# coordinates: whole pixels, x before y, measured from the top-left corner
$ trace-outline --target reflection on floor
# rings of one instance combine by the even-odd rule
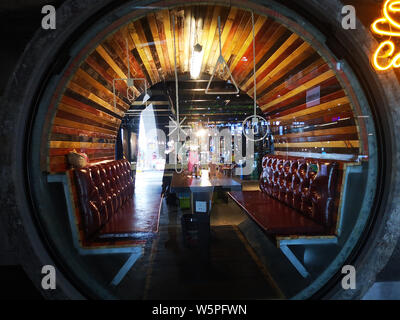
[[[147,222],[145,217],[149,216],[149,212],[158,215],[160,204],[159,200],[160,200],[162,191],[163,171],[148,171],[146,172],[137,172],[135,180],[135,192],[133,197],[135,209],[135,214],[142,216],[142,220],[149,224],[142,227],[146,230],[150,230],[154,232],[158,232],[158,220],[149,218]]]
[[[93,276],[108,290],[117,298],[122,299],[279,299],[284,297],[271,277],[265,265],[250,245],[238,227],[247,217],[224,193],[214,195],[214,203],[211,215],[211,243],[209,254],[198,249],[184,247],[181,228],[181,216],[191,210],[181,210],[176,204],[168,204],[164,198],[161,215],[158,234],[146,244],[144,255],[140,258],[117,287],[110,286],[109,282],[126,260],[129,255],[121,254],[85,257],[86,262],[93,266]],[[140,199],[142,212],[146,212],[146,198],[153,197],[160,197],[163,175],[159,172],[147,172],[136,174],[135,198]]]
[[[183,247],[180,226],[177,222],[179,214],[170,212],[167,225],[160,229],[160,236],[158,241],[153,243],[153,255],[150,262],[146,287],[143,299],[267,299],[278,298],[279,294],[264,269],[259,267],[259,261],[254,258],[250,247],[236,226],[212,226],[211,244],[209,256],[200,249],[191,249]]]

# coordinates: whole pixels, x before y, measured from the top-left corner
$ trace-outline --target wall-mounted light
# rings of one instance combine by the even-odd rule
[[[202,46],[198,43],[194,46],[191,59],[190,73],[191,77],[195,79],[199,77],[201,69],[203,55]]]

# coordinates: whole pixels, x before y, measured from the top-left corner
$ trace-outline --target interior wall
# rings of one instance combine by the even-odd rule
[[[64,172],[67,168],[65,155],[71,150],[86,152],[91,161],[114,159],[116,135],[124,113],[130,106],[126,96],[127,85],[125,81],[115,81],[116,109],[113,98],[113,79],[132,77],[146,79],[149,87],[174,75],[174,64],[172,16],[176,17],[177,68],[179,73],[189,72],[191,51],[197,40],[204,48],[202,71],[211,75],[218,58],[219,42],[216,19],[221,18],[222,36],[222,53],[239,87],[253,97],[253,41],[251,12],[234,7],[197,5],[161,10],[129,23],[112,34],[90,53],[70,81],[60,102],[49,137],[47,166],[47,172]],[[297,35],[271,18],[255,14],[256,65],[257,71],[257,102],[271,123],[279,121],[279,126],[272,126],[275,139],[276,154],[345,160],[355,159],[361,154],[357,124],[349,100],[337,79],[335,73],[318,53],[306,42]],[[132,91],[137,98],[144,88],[144,81],[136,81]],[[320,93],[320,98],[310,104],[307,96],[316,90]],[[128,71],[126,45],[129,50],[129,73]],[[228,74],[220,73],[219,78],[228,79]],[[293,122],[301,122],[300,127],[293,126]]]
[[[363,152],[360,148],[357,120],[352,110],[349,100],[333,72],[325,62],[320,58],[303,69],[296,68],[276,82],[271,84],[267,94],[263,98],[263,110],[272,123],[273,133],[275,140],[275,150],[277,154],[283,154],[293,156],[313,157],[317,158],[321,157],[342,160],[355,160]]]

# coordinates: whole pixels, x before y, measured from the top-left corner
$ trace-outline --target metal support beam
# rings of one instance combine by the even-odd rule
[[[281,250],[292,264],[301,275],[305,278],[309,277],[310,274],[308,272],[303,265],[293,253],[286,245],[284,245],[280,247]]]
[[[143,250],[141,247],[137,247],[135,251],[132,253],[128,259],[115,276],[113,280],[111,281],[110,285],[115,286],[117,286],[123,279],[132,267],[136,262],[142,255],[143,254]]]

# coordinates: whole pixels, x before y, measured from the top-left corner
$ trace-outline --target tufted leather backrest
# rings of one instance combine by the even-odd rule
[[[89,239],[97,233],[99,229],[103,227],[108,221],[125,203],[128,199],[132,198],[134,190],[134,182],[130,175],[130,163],[126,160],[119,160],[105,163],[100,163],[86,168],[73,170],[73,174],[76,186],[80,211],[82,215],[83,228],[86,238]]]
[[[287,159],[279,156],[267,155],[262,159],[263,169],[260,178],[260,187],[261,191],[295,209],[304,215],[325,226],[328,230],[332,230],[336,219],[337,211],[335,207],[337,185],[339,172],[339,167],[336,161],[316,159],[299,159],[293,158]]]
[[[79,169],[75,170],[75,174],[77,189],[78,197],[83,220],[85,234],[91,235],[101,228],[103,224],[107,214],[106,209],[102,202],[97,188],[91,178],[89,169],[85,168],[86,169]]]

